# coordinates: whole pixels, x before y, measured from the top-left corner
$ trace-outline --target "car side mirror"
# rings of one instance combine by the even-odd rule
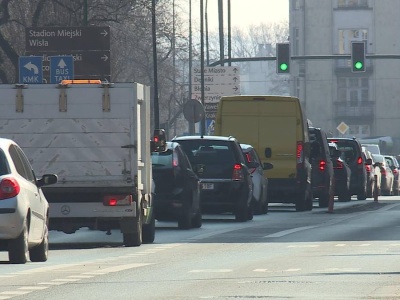
[[[368,165],[372,165],[372,160],[373,159],[369,158],[367,159],[365,164]]]
[[[58,180],[58,176],[54,174],[45,174],[41,177],[43,178],[38,179],[37,182],[38,187],[40,187],[57,183]]]
[[[260,166],[258,162],[252,161],[250,163],[249,161],[247,165],[248,167],[249,168],[258,168]]]
[[[266,147],[264,153],[264,154],[266,158],[270,158],[272,155],[272,151],[270,147]]]
[[[273,169],[273,164],[271,163],[264,163],[263,166],[263,170],[266,170]]]

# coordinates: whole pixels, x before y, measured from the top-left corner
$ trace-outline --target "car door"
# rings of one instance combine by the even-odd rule
[[[21,180],[18,181],[21,185],[21,195],[26,202],[31,212],[31,220],[29,230],[29,240],[40,240],[42,237],[45,223],[46,219],[45,218],[46,200],[42,198],[36,183],[36,178],[33,171],[31,166],[26,156],[22,150],[16,145],[12,145],[10,148],[10,154],[16,167],[17,171],[21,176]]]

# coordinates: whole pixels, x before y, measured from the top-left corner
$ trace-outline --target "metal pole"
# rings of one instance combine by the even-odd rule
[[[153,78],[154,84],[154,119],[155,129],[159,129],[159,111],[158,90],[158,78],[157,73],[158,75],[157,64],[157,56],[156,35],[156,0],[152,0],[152,35],[153,57],[153,66],[154,76],[153,74],[154,80]]]
[[[208,67],[210,59],[209,56],[209,46],[208,23],[208,0],[206,0],[205,9],[205,22],[206,40],[206,63]]]
[[[192,2],[193,1],[189,0],[189,97],[187,98],[191,99],[192,95]],[[194,134],[195,132],[194,122],[190,121],[189,122],[189,134]]]
[[[84,14],[84,26],[88,26],[88,1],[86,0],[84,0],[84,8],[83,6]]]
[[[204,107],[205,86],[204,85],[204,7],[203,0],[200,0],[200,31],[201,47],[200,54],[201,66],[201,101]],[[201,121],[201,136],[205,135],[205,124],[205,116],[204,116]]]
[[[220,56],[221,66],[224,66],[224,61],[223,63],[224,57],[224,40],[223,21],[223,0],[218,0],[218,4],[219,22],[219,32],[220,50]]]
[[[173,58],[173,102],[174,100],[173,107],[173,112],[175,115],[176,101],[176,71],[175,73],[176,67],[176,42],[175,38],[176,36],[175,19],[175,0],[173,0],[173,38],[172,42]],[[174,136],[176,136],[176,122],[174,122]]]
[[[228,61],[228,66],[231,66],[231,61],[232,55],[231,57],[232,52],[231,45],[231,0],[227,0],[228,2]]]

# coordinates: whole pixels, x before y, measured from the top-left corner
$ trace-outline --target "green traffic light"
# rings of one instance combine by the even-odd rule
[[[284,63],[283,63],[281,64],[280,65],[280,70],[285,71],[288,69],[288,64]]]
[[[359,61],[357,61],[354,66],[355,66],[355,69],[359,70],[363,68],[363,63]]]

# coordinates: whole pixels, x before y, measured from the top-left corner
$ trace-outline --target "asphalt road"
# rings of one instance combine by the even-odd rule
[[[9,264],[7,252],[0,252],[0,299],[212,299],[400,299],[400,196],[381,197],[377,203],[370,200],[335,203],[335,213],[327,213],[327,209],[315,208],[310,212],[295,212],[293,206],[280,206],[272,203],[268,215],[255,216],[253,220],[245,223],[236,223],[233,216],[205,215],[201,229],[179,230],[174,222],[158,222],[155,243],[132,248],[123,247],[121,234],[113,231],[111,235],[85,229],[71,235],[55,232],[50,233],[50,256],[46,263]]]

